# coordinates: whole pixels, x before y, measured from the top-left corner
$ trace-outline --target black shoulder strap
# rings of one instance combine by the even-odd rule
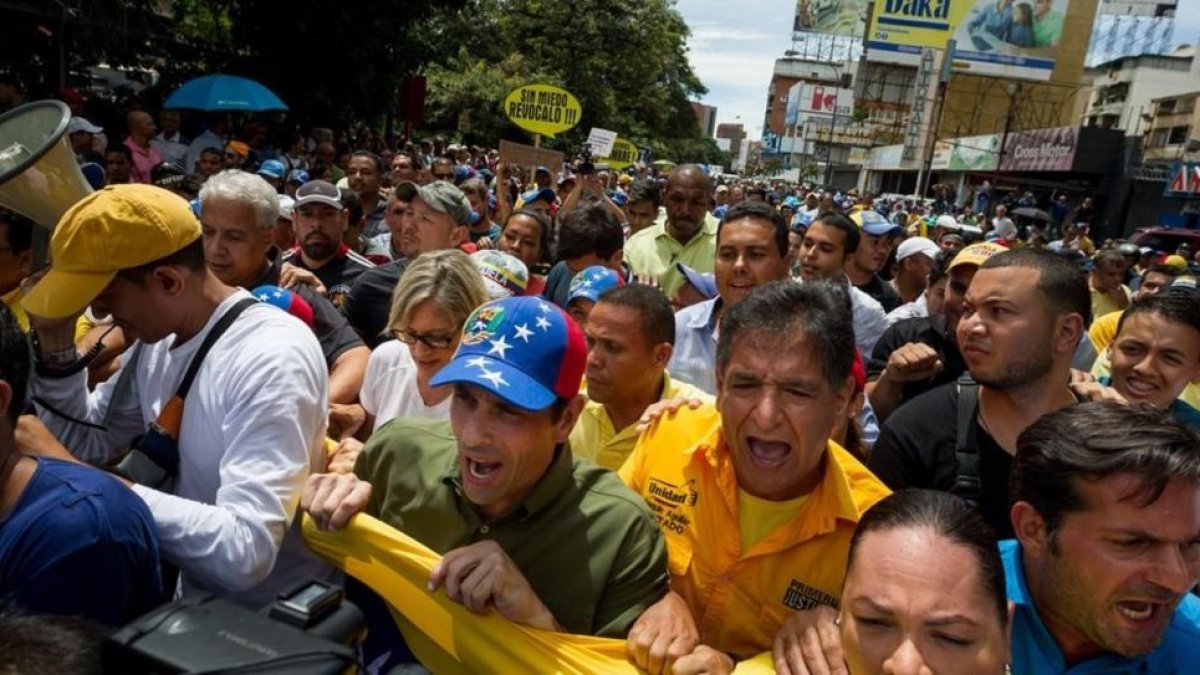
[[[978,406],[978,386],[968,373],[960,377],[956,384],[958,391],[958,406],[955,448],[957,471],[953,493],[961,497],[977,503],[981,495],[981,484],[979,468],[979,458],[976,428],[976,421]]]
[[[256,298],[251,297],[240,300],[219,319],[205,337],[197,352],[193,356],[176,393],[179,398],[185,400],[197,373],[205,357],[212,347],[234,321],[246,308],[259,302]]]

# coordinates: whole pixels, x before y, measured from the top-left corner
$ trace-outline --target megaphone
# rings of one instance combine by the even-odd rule
[[[39,267],[45,262],[50,234],[63,214],[74,204],[93,191],[80,170],[66,132],[71,116],[69,108],[61,101],[45,100],[23,105],[0,116],[0,205],[25,216],[41,227],[34,232],[34,268]]]

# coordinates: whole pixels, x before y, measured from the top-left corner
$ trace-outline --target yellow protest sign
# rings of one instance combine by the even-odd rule
[[[629,141],[619,138],[614,143],[613,148],[608,156],[606,162],[612,169],[621,170],[631,165],[636,162],[639,156],[639,147]]]
[[[507,95],[504,102],[504,112],[508,119],[521,128],[532,133],[550,136],[569,130],[580,121],[582,109],[580,103],[570,92],[556,86],[544,84],[531,84],[516,88]]]

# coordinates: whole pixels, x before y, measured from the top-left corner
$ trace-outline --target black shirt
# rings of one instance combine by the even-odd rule
[[[885,282],[876,274],[866,284],[860,285],[856,285],[856,287],[880,303],[883,307],[885,312],[890,312],[903,304],[903,300],[895,289],[889,284]]]
[[[354,283],[362,273],[376,266],[370,260],[343,244],[333,258],[317,269],[311,269],[305,264],[298,248],[290,250],[283,255],[282,260],[298,267],[311,271],[326,288],[326,296],[334,306],[340,308]]]
[[[346,296],[341,309],[349,323],[368,346],[373,349],[390,337],[383,334],[387,326],[393,293],[408,263],[408,259],[401,259],[366,270],[358,278]]]
[[[331,369],[336,361],[343,353],[364,343],[350,326],[345,317],[323,296],[317,293],[312,287],[302,284],[297,284],[290,290],[308,302],[313,311],[313,332],[318,339],[327,363],[327,367]],[[251,291],[262,285],[279,285],[281,262],[276,252],[272,251],[271,264],[260,278],[252,285],[245,287]]]
[[[959,396],[957,383],[951,383],[922,394],[894,412],[883,425],[879,437],[868,458],[868,468],[891,489],[923,488],[954,492],[958,467],[955,451],[956,443]],[[979,423],[976,415],[975,430],[980,484],[979,511],[1001,539],[1013,538],[1010,516],[1009,479],[1012,467],[1012,459]]]
[[[875,381],[880,377],[892,353],[907,343],[924,343],[936,351],[943,365],[943,370],[928,380],[904,383],[902,387],[902,402],[906,402],[931,389],[956,380],[966,371],[966,365],[955,343],[945,332],[945,318],[940,316],[906,319],[893,324],[885,331],[876,344],[868,362],[868,381]]]

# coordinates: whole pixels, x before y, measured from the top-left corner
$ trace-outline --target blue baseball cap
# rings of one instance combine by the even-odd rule
[[[676,267],[684,277],[688,284],[692,286],[702,295],[707,299],[715,298],[718,294],[718,290],[714,275],[701,273],[680,262],[676,262]]]
[[[596,302],[605,291],[623,284],[621,277],[612,269],[599,265],[587,267],[576,275],[570,282],[567,305],[578,299],[585,299]]]
[[[475,177],[476,173],[470,166],[464,165],[460,165],[455,170],[454,178],[456,184]]]
[[[287,182],[293,184],[302,185],[310,181],[310,176],[307,171],[300,169],[296,169],[288,172]]]
[[[431,379],[431,387],[459,383],[475,385],[522,409],[534,411],[547,409],[559,398],[569,400],[578,395],[586,363],[587,349],[582,331],[560,308],[538,297],[522,296],[491,301],[478,308],[465,322],[459,347],[451,361]]]
[[[628,200],[627,196],[621,192],[617,192],[612,195],[611,200],[618,206],[625,206]]]
[[[904,229],[899,225],[893,223],[877,212],[869,210],[863,210],[858,212],[851,214],[850,218],[857,224],[864,233],[874,236],[884,236],[901,233]]]
[[[543,200],[553,204],[557,197],[554,191],[548,187],[529,191],[521,195],[521,200],[523,206],[539,200]]]
[[[287,171],[285,165],[280,161],[272,159],[268,159],[262,163],[256,173],[259,175],[278,180],[283,179]]]

